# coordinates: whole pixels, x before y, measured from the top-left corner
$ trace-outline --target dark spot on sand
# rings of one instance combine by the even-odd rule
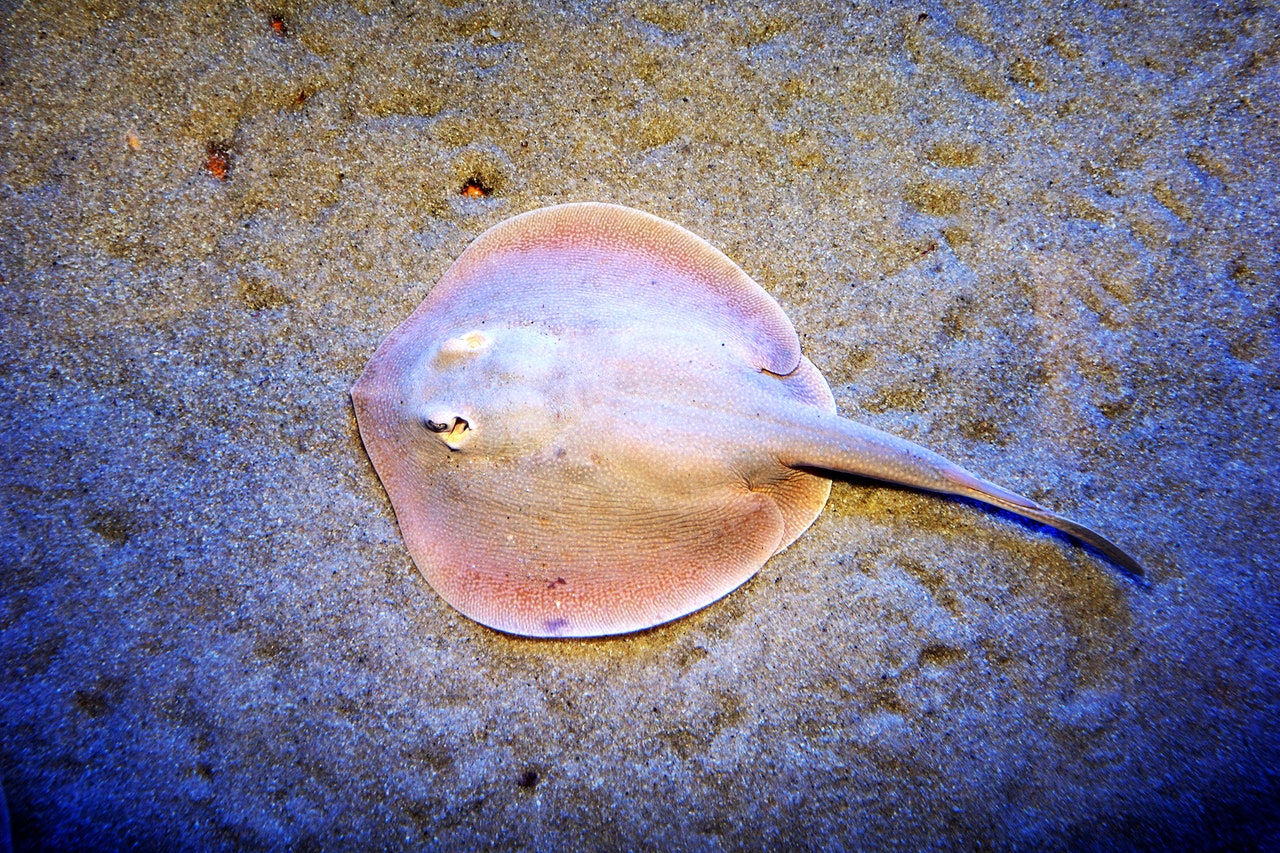
[[[127,542],[130,537],[135,531],[135,523],[131,516],[126,513],[115,510],[100,510],[90,516],[88,526],[93,531],[113,545],[121,545]]]
[[[254,311],[277,308],[289,304],[292,300],[279,288],[257,277],[247,277],[239,280],[236,285],[236,295],[247,308]]]
[[[1048,77],[1043,67],[1035,60],[1027,56],[1018,56],[1012,62],[1009,71],[1009,79],[1018,84],[1037,92],[1045,92],[1048,88]]]
[[[103,691],[96,688],[75,691],[73,695],[75,706],[92,718],[98,718],[108,713],[111,709],[111,704]]]
[[[919,654],[919,664],[923,667],[947,667],[957,664],[966,657],[966,653],[963,649],[940,643],[933,643],[926,646]]]
[[[927,151],[926,156],[930,163],[943,168],[968,168],[977,165],[980,159],[980,150],[978,146],[962,142],[952,141],[943,141],[935,144]]]
[[[933,216],[944,216],[959,213],[963,207],[964,196],[959,186],[953,182],[941,181],[923,181],[910,186],[905,195],[906,201],[922,213]]]
[[[286,643],[279,639],[274,637],[268,637],[260,640],[256,643],[252,651],[254,656],[263,660],[273,660],[279,658],[291,651],[291,647]]]

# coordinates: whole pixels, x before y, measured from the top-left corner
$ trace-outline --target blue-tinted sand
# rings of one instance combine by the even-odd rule
[[[1280,847],[1279,503],[1280,215],[1277,180],[1280,13],[1270,4],[1007,3],[582,3],[132,4],[29,3],[0,17],[0,772],[16,850],[724,849],[1090,849]],[[616,201],[677,221],[725,251],[780,301],[846,415],[910,438],[1106,533],[1146,563],[1152,584],[1143,589],[1054,531],[969,503],[844,480],[810,531],[731,596],[685,619],[639,635],[603,641],[537,642],[496,634],[454,613],[417,574],[358,436],[347,392],[373,351],[474,236],[515,212],[570,200]]]

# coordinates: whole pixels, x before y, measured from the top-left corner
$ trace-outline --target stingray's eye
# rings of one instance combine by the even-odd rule
[[[443,442],[452,450],[459,450],[469,437],[471,429],[469,422],[461,417],[455,417],[450,431],[442,437]]]
[[[424,419],[423,424],[427,430],[440,436],[442,442],[452,450],[459,450],[469,436],[471,425],[466,419],[459,416],[452,416],[440,421],[429,418]]]

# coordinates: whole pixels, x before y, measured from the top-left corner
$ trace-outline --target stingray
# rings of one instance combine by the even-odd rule
[[[801,351],[796,332],[776,301],[723,253],[679,225],[636,210],[602,203],[576,203],[534,210],[498,223],[469,245],[407,320],[381,344],[352,391],[360,435],[390,500],[410,554],[432,587],[457,610],[492,629],[530,637],[598,636],[638,631],[681,617],[727,595],[810,527],[826,503],[833,474],[853,475],[980,501],[1061,530],[1139,579],[1140,563],[1095,531],[983,479],[917,444],[841,417],[825,379]]]

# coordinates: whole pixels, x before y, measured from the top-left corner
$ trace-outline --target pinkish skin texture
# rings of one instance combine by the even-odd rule
[[[382,344],[352,391],[361,436],[394,508],[410,553],[434,589],[462,613],[494,629],[529,636],[594,636],[638,631],[683,616],[731,592],[808,528],[825,504],[831,483],[812,469],[848,473],[976,499],[1049,524],[1096,548],[1123,569],[1141,578],[1138,563],[1100,535],[978,477],[919,446],[839,417],[827,383],[800,351],[796,333],[776,302],[720,251],[676,224],[620,206],[586,202],[539,209],[499,223],[470,245],[411,316]]]

